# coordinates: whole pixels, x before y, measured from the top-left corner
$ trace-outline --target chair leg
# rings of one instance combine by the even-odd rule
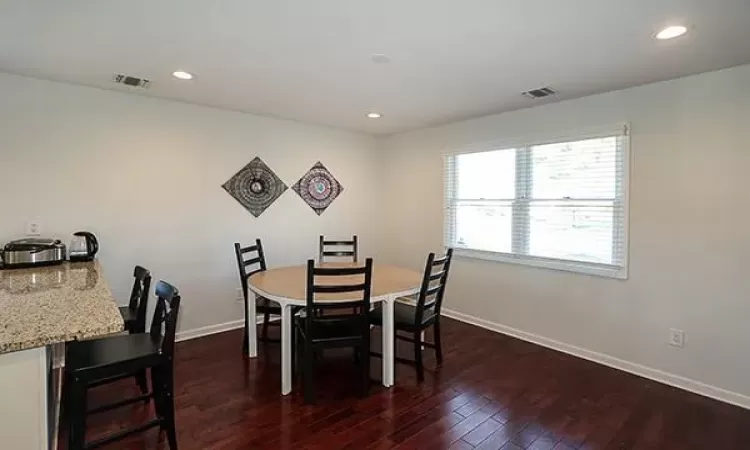
[[[164,375],[164,397],[164,410],[166,425],[167,440],[168,440],[170,450],[178,450],[177,444],[175,416],[174,397],[174,379],[172,371],[168,369]]]
[[[417,374],[417,378],[420,383],[424,380],[424,371],[422,353],[422,345],[421,332],[415,332],[414,335],[414,351],[415,359]]]
[[[136,382],[140,389],[141,394],[145,395],[149,392],[148,387],[147,374],[145,369],[138,371],[135,376]],[[147,404],[148,399],[144,400]]]
[[[292,356],[292,377],[293,385],[296,381],[299,373],[300,355],[301,352],[299,348],[300,339],[299,332],[296,325],[293,325],[291,336],[292,336],[291,348]]]
[[[362,358],[363,350],[360,349],[355,347],[353,350],[353,361],[355,365],[360,365]]]
[[[268,330],[270,319],[270,313],[265,311],[264,315],[262,333],[262,340],[264,341],[268,341]]]
[[[438,366],[442,365],[443,361],[442,343],[441,339],[440,322],[438,319],[433,326],[434,338],[436,357],[436,359]]]
[[[304,402],[307,404],[315,404],[314,372],[315,358],[315,353],[309,345],[305,345],[303,368],[303,378]]]
[[[162,372],[161,368],[157,367],[152,367],[150,371],[151,375],[151,381],[153,392],[154,404],[154,408],[156,415],[159,419],[163,419],[165,417],[164,406],[164,386]],[[165,429],[164,421],[162,423],[161,429]]]
[[[243,340],[242,351],[244,356],[249,356],[248,339],[249,333],[247,317],[246,317]]]
[[[71,394],[70,396],[70,391],[72,383],[71,377],[69,376],[67,372],[63,371],[62,380],[60,399],[60,410],[59,414],[60,422],[60,427],[69,424],[68,420],[71,409],[70,404]]]
[[[359,350],[358,354],[360,355],[360,361],[362,381],[362,397],[366,397],[369,395],[370,387],[370,365],[369,344],[368,340]]]
[[[86,386],[72,377],[70,377],[69,397],[68,402],[69,409],[68,428],[69,432],[68,437],[68,450],[83,450],[85,446],[86,422],[87,400],[87,393]]]

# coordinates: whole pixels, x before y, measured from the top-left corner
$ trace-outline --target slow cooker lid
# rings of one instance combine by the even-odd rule
[[[44,238],[25,238],[7,243],[4,248],[5,252],[14,251],[30,251],[34,252],[54,248],[61,243],[59,240]]]

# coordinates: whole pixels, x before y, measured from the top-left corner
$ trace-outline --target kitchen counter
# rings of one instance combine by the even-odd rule
[[[104,278],[98,261],[92,261],[33,268],[4,270],[0,271],[0,354],[44,346],[61,342],[95,337],[123,331],[124,325],[115,300]]]
[[[0,434],[3,438],[2,447],[17,450],[48,450],[55,449],[61,373],[53,371],[54,362],[62,346],[56,344],[79,339],[92,338],[122,331],[124,327],[116,302],[104,278],[98,261],[92,261],[23,269],[0,270],[0,394],[4,407],[0,407]]]

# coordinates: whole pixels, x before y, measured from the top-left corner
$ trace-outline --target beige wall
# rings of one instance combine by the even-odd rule
[[[234,241],[264,238],[270,265],[295,264],[315,255],[317,234],[361,235],[363,254],[420,269],[427,252],[441,248],[443,208],[442,154],[471,144],[582,129],[625,122],[631,122],[632,176],[630,182],[630,278],[624,281],[492,262],[460,259],[455,262],[446,306],[467,320],[750,407],[750,277],[746,274],[750,255],[750,191],[747,187],[750,162],[750,65],[737,68],[443,126],[382,139],[290,122],[118,93],[0,74],[0,213],[0,242],[22,235],[28,218],[42,221],[44,234],[69,239],[70,232],[87,228],[97,233],[102,241],[101,259],[117,297],[126,298],[133,264],[142,264],[181,287],[185,299],[181,325],[182,332],[212,331],[242,319],[241,303],[235,301],[237,280],[231,246]],[[221,189],[221,184],[257,154],[291,186],[317,159],[327,165],[345,186],[345,193],[319,218],[291,190],[256,220]],[[668,329],[681,328],[687,333],[687,347],[678,350],[667,345]]]
[[[495,140],[571,131],[626,122],[631,122],[630,237],[629,279],[624,281],[492,262],[463,259],[455,261],[446,307],[483,324],[694,390],[750,406],[750,263],[750,95],[750,65],[731,69],[397,135],[384,142],[387,213],[385,229],[393,241],[387,256],[391,261],[419,268],[428,251],[440,249],[443,241],[443,199],[442,154],[470,145]],[[670,347],[667,342],[671,327],[684,329],[688,340],[685,349]]]
[[[95,232],[101,240],[101,260],[116,296],[125,301],[130,289],[133,264],[141,264],[152,270],[155,278],[169,280],[180,288],[183,296],[180,330],[190,332],[243,319],[242,303],[235,300],[239,283],[232,245],[237,239],[247,242],[262,237],[270,265],[297,264],[317,255],[318,233],[343,236],[359,233],[365,254],[375,253],[376,175],[372,168],[378,161],[375,138],[331,129],[119,93],[0,74],[0,239],[1,243],[24,234],[27,219],[40,219],[44,235],[59,237],[68,243],[71,233],[82,228]],[[221,185],[255,156],[260,156],[290,187],[318,160],[322,161],[346,188],[324,215],[319,217],[290,189],[257,220],[224,191]]]

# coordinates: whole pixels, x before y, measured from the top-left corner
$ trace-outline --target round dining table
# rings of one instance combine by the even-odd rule
[[[306,265],[275,268],[258,272],[248,277],[248,289],[255,294],[254,298],[263,297],[281,304],[281,390],[283,395],[291,394],[292,388],[292,306],[306,306]],[[383,302],[382,357],[382,384],[388,388],[394,384],[395,353],[394,348],[395,331],[394,326],[394,303],[397,298],[414,294],[419,291],[422,280],[422,275],[412,270],[391,265],[374,263],[373,268],[371,295],[371,303]],[[318,294],[314,297],[316,302],[331,303],[353,300],[344,294]],[[257,327],[251,326],[248,335],[248,348],[250,357],[257,357]],[[319,267],[355,267],[357,263],[322,263]],[[248,301],[248,317],[252,318],[256,317],[256,301]],[[346,277],[337,277],[337,283],[347,283]]]

